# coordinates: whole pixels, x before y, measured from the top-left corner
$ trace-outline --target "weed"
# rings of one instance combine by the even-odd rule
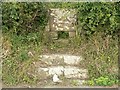
[[[33,62],[33,61],[40,60],[38,59],[38,55],[39,55],[41,51],[40,44],[35,42],[39,42],[39,40],[37,36],[36,36],[34,32],[33,35],[27,36],[28,37],[30,38],[25,38],[27,37],[23,35],[24,36],[18,36],[14,34],[15,35],[9,34],[4,34],[6,35],[2,38],[9,37],[9,42],[10,40],[11,45],[9,45],[10,50],[10,54],[5,57],[4,59],[3,57],[2,70],[3,68],[2,77],[3,75],[2,79],[4,84],[9,85],[15,85],[21,83],[35,83],[37,80],[35,76],[30,76],[30,75],[26,73],[31,70],[32,71],[34,71],[34,67],[31,69],[30,69]],[[3,39],[3,41],[4,43],[8,42],[8,39]],[[3,48],[7,49],[9,48],[6,48],[5,44],[4,44]],[[32,54],[30,57],[29,52],[33,53]],[[32,38],[35,37],[35,39]],[[31,37],[32,36],[34,37]]]
[[[87,83],[88,85],[97,86],[111,86],[118,83],[118,79],[116,78],[112,78],[108,76],[101,76],[101,77],[94,79],[88,81]]]
[[[80,83],[76,80],[72,80],[71,83],[73,86],[78,86],[78,83]]]

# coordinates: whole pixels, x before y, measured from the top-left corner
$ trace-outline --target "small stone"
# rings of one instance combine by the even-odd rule
[[[32,52],[29,51],[28,54],[30,56],[34,56]]]
[[[62,31],[64,29],[62,28],[58,28],[58,30]]]
[[[46,72],[50,69],[47,68],[42,68],[40,69]]]
[[[69,29],[69,27],[67,26],[63,26],[66,28],[64,29]]]
[[[49,15],[53,16],[56,15],[52,13]]]
[[[58,81],[58,83],[61,82],[63,82],[58,78],[57,74],[54,74],[53,77],[53,82],[57,83]]]

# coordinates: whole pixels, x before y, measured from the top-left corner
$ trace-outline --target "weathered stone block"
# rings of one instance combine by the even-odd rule
[[[69,37],[75,37],[76,33],[77,32],[69,32]]]
[[[66,66],[64,69],[64,74],[66,78],[78,78],[83,79],[87,78],[87,70],[85,69],[79,69],[78,67]]]
[[[62,66],[52,66],[54,67],[49,67],[49,75],[54,75],[55,74],[59,75],[63,75],[64,67]]]
[[[53,39],[58,39],[58,33],[56,32],[50,32],[52,40]]]
[[[41,68],[38,68],[38,72],[42,75],[43,74],[47,76],[53,76],[54,74],[59,75],[57,76],[63,75],[67,78],[75,78],[84,79],[88,78],[87,74],[87,70],[85,69],[79,69],[78,67],[72,66],[64,66],[66,67],[62,66],[50,66],[52,67],[43,68],[39,67]]]
[[[83,61],[83,58],[79,56],[66,55],[64,55],[64,63],[71,65],[74,65],[79,64],[82,59]]]
[[[68,54],[64,55],[60,54],[61,55],[57,54],[54,54],[50,55],[44,55],[40,56],[40,60],[42,60],[42,61],[51,65],[57,64],[55,65],[65,64],[72,65],[76,65],[80,63],[81,60],[82,62],[83,58],[81,56],[67,55]]]
[[[46,76],[54,75],[55,74],[59,75],[63,75],[64,67],[62,66],[50,66],[52,67],[43,68],[39,67],[41,68],[38,68],[38,72],[40,72],[41,74],[44,73],[45,73],[44,76],[46,73]],[[41,73],[41,72],[42,72],[43,73]]]
[[[64,63],[64,57],[62,56],[57,55],[53,54],[51,55],[42,55],[40,56],[40,60],[47,64],[48,65],[63,65]]]

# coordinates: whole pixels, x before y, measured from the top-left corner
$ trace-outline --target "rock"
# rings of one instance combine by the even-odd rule
[[[51,32],[51,35],[52,39],[58,39],[58,35],[57,32]]]
[[[87,75],[87,70],[85,69],[79,69],[78,67],[72,66],[64,66],[66,67],[60,66],[50,66],[52,67],[43,68],[39,68],[38,71],[40,73],[42,74],[43,72],[45,74],[43,75],[50,76],[55,74],[59,76],[62,75],[63,75],[67,78],[77,78],[84,79],[88,78]],[[42,73],[41,73],[41,72],[42,72]]]
[[[64,69],[64,74],[66,78],[78,78],[83,79],[87,78],[87,70],[85,69],[80,69],[76,67],[68,66],[67,65]]]
[[[59,75],[63,75],[64,67],[62,66],[51,66],[53,67],[49,67],[49,75],[54,75],[55,74]]]
[[[38,68],[38,70],[37,77],[41,79],[43,79],[49,76],[48,71],[47,71],[43,68]]]
[[[42,70],[46,72],[50,70],[47,68],[40,68],[40,70]]]
[[[52,65],[57,64],[55,65],[60,64],[58,65],[62,64],[75,65],[79,64],[81,60],[82,60],[84,59],[80,56],[69,55],[65,54],[67,55],[57,54],[52,54],[50,55],[41,55],[40,57],[41,59],[39,60],[43,60],[42,61],[51,65],[54,64]],[[55,64],[55,62],[56,62],[56,63]]]
[[[40,60],[44,62],[49,65],[59,65],[57,64],[62,65],[64,64],[64,57],[62,55],[52,54],[50,55],[42,55],[40,56]]]
[[[69,27],[68,26],[64,26],[66,30],[67,29],[68,31]]]
[[[78,56],[66,55],[64,55],[64,63],[71,65],[70,64],[72,65],[79,64],[82,59],[82,57]]]
[[[38,68],[38,72],[41,73],[41,74],[44,73],[50,76],[55,74],[57,74],[57,75],[63,75],[63,71],[64,71],[64,69],[63,66],[51,66],[52,67],[42,68],[42,67]],[[42,73],[41,72],[42,72]]]
[[[57,74],[54,74],[53,77],[53,82],[57,83],[62,82],[58,77]]]

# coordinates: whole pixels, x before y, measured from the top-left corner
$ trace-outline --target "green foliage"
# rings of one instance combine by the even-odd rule
[[[47,16],[48,12],[47,14],[47,10],[43,3],[40,2],[36,3],[35,2],[31,3],[27,2],[23,3],[12,2],[10,3],[3,3],[2,6],[2,26],[3,32],[11,32],[17,34],[17,35],[22,34],[27,34],[31,32],[35,32],[43,29],[45,26],[47,22],[47,18],[48,20]]]
[[[19,56],[17,57],[22,61],[24,61],[29,59],[28,55],[26,51],[22,50]]]
[[[86,36],[90,36],[94,33],[98,32],[102,32],[106,34],[104,35],[113,35],[113,36],[117,34],[120,28],[119,25],[120,27],[120,14],[119,16],[120,9],[119,11],[120,6],[120,2],[93,2],[95,3],[91,2],[87,2],[73,3],[67,2],[63,3],[57,2],[53,2],[55,3],[51,3],[47,4],[47,7],[50,8],[71,8],[76,9],[78,13],[77,12],[78,28],[78,32],[81,32],[81,34],[85,34]]]
[[[89,80],[87,83],[88,85],[97,86],[111,86],[118,83],[118,79],[116,78],[111,78],[107,76],[102,76],[96,79]]]
[[[28,35],[27,37],[30,37],[28,38],[24,37],[26,36],[20,36],[22,35],[17,36],[16,34],[10,34],[6,33],[3,38],[7,38],[5,39],[3,39],[3,45],[4,45],[3,48],[9,48],[10,48],[10,53],[11,54],[7,55],[4,59],[3,57],[2,69],[3,73],[2,71],[2,77],[3,75],[2,79],[4,84],[13,85],[14,85],[18,84],[22,82],[23,83],[35,83],[37,79],[36,78],[35,76],[31,76],[27,73],[31,70],[34,74],[34,67],[31,69],[32,62],[38,60],[38,54],[40,54],[41,50],[41,48],[39,42],[40,41],[34,41],[34,39],[30,39],[30,42],[28,39],[32,36],[31,38],[34,38],[35,37],[35,33]],[[6,44],[9,45],[10,43],[10,46],[9,47],[4,44],[4,43],[8,42],[9,39],[10,42]],[[33,54],[29,54],[30,51]],[[6,49],[8,50],[9,50],[9,49]]]
[[[115,4],[114,3],[106,2],[97,2],[91,3],[93,2],[88,2],[86,3],[79,3],[78,14],[78,20],[80,25],[81,23],[80,27],[81,25],[82,30],[84,30],[85,34],[90,35],[91,35],[96,32],[104,32],[106,34],[114,35],[112,34],[117,33],[118,29],[117,30],[116,14],[117,13],[115,8]]]
[[[17,67],[17,61],[16,61],[12,58],[7,58],[3,60],[5,60],[2,64],[2,68],[3,66],[2,71],[3,71],[2,74],[3,75],[2,78],[3,82],[10,85],[15,84],[17,83],[16,72],[15,74]],[[6,67],[7,67],[7,68],[6,69]],[[8,70],[8,68],[9,68],[9,69]]]
[[[116,2],[115,4],[116,14],[117,12],[116,19],[117,27],[116,30],[117,28],[120,32],[120,2]]]
[[[118,47],[117,45],[118,41],[117,43],[118,38],[116,36],[115,40],[111,39],[113,38],[109,36],[108,37],[104,37],[100,34],[98,34],[100,35],[96,34],[92,37],[86,42],[87,44],[85,45],[84,54],[83,54],[85,59],[88,60],[86,64],[88,65],[89,74],[90,78],[95,77],[95,78],[99,77],[103,75],[105,76],[106,75],[113,75],[117,76],[117,70],[115,70],[115,68],[118,69],[117,65],[118,63]]]
[[[73,9],[77,7],[77,3],[75,2],[70,3],[72,2],[50,2],[45,5],[49,8],[73,8]]]
[[[83,47],[82,51],[84,52],[83,55],[85,59],[84,64],[87,68],[88,69],[89,77],[90,81],[88,81],[88,85],[90,85],[97,86],[95,85],[102,86],[111,86],[115,84],[118,84],[118,55],[118,44],[117,46],[118,40],[118,39],[117,35],[115,39],[113,39],[111,35],[107,36],[107,37],[103,34],[101,33],[97,34],[99,33],[95,34],[94,32],[93,36],[91,36],[87,41],[86,38],[84,42],[82,39],[81,46],[82,47]]]
[[[4,31],[8,31],[13,32],[17,34],[27,34],[30,32],[35,32],[41,30],[43,30],[49,18],[48,17],[48,9],[51,8],[72,8],[77,10],[78,12],[77,17],[78,15],[78,28],[80,32],[82,30],[85,34],[86,35],[91,35],[96,32],[103,32],[106,34],[117,34],[118,31],[120,27],[119,22],[120,21],[119,8],[120,7],[119,2],[114,3],[112,2],[93,2],[95,3],[89,2],[71,3],[70,2],[60,3],[61,2],[44,3],[38,2],[40,3],[28,3],[30,2],[22,3],[17,3],[13,2],[15,3],[3,3],[2,8],[3,6],[2,14],[3,24],[2,28],[4,33]]]

